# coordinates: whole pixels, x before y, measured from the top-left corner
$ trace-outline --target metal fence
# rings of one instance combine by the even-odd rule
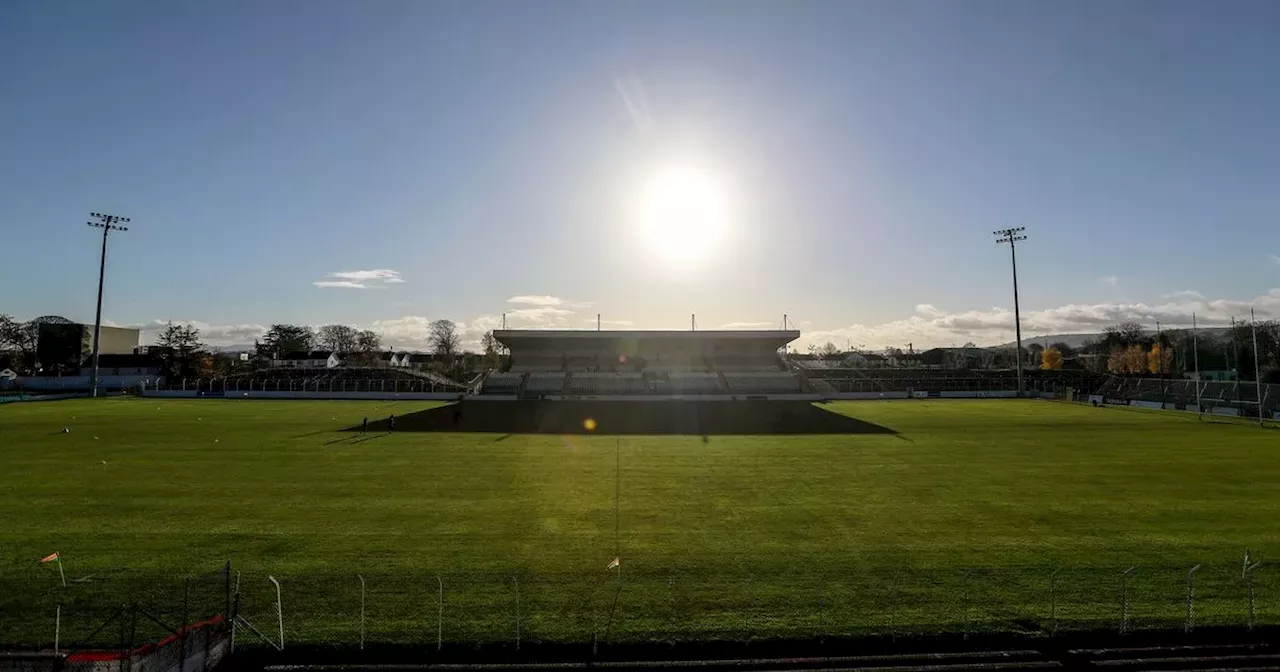
[[[393,379],[371,378],[340,379],[273,378],[210,379],[206,378],[194,379],[173,379],[165,383],[148,387],[155,390],[209,392],[231,395],[238,392],[370,392],[403,393],[465,393],[468,388],[458,384],[446,384],[426,379]]]
[[[451,645],[551,643],[607,644],[618,643],[850,638],[863,636],[1018,635],[1049,637],[1072,631],[1188,631],[1211,627],[1254,628],[1280,624],[1280,573],[1255,565],[1227,565],[1104,567],[1023,567],[951,569],[833,567],[826,570],[709,573],[636,565],[561,573],[518,571],[372,571],[359,573],[224,571],[189,578],[124,572],[107,573],[62,587],[0,579],[0,645],[23,646],[71,648],[135,646],[181,630],[182,626],[223,614],[234,624],[236,647],[285,647],[297,643],[361,647],[383,643],[445,648]]]

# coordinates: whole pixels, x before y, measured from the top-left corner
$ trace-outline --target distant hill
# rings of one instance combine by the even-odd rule
[[[1024,336],[1023,341],[1024,348],[1032,343],[1039,343],[1043,345],[1046,341],[1051,345],[1055,343],[1065,343],[1072,348],[1080,348],[1087,342],[1100,340],[1101,333],[1072,333],[1066,334]],[[1014,340],[995,347],[1002,348],[1012,348],[1015,344]]]

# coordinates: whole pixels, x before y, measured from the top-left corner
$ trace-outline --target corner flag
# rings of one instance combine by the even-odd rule
[[[39,562],[43,565],[52,562],[56,562],[58,566],[63,587],[66,587],[65,573],[61,561],[59,552],[55,552],[43,558]]]
[[[606,571],[611,569],[620,568],[620,558],[616,557],[607,565]]]

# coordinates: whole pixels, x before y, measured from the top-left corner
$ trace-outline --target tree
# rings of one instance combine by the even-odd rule
[[[1137,375],[1144,374],[1147,370],[1147,354],[1145,349],[1139,344],[1133,344],[1124,350],[1124,372],[1128,374]]]
[[[162,351],[161,358],[165,360],[165,368],[170,376],[198,375],[202,374],[205,345],[199,341],[199,330],[192,325],[175,324],[170,321],[157,337],[156,346]]]
[[[1077,353],[1074,348],[1064,342],[1059,342],[1051,344],[1050,348],[1058,351],[1064,360],[1075,357]]]
[[[481,343],[483,350],[484,367],[491,369],[498,369],[501,365],[502,346],[493,335],[491,331],[486,331],[482,337]]]
[[[1045,370],[1058,370],[1062,369],[1063,361],[1063,356],[1061,352],[1054,347],[1050,346],[1041,353],[1041,368]]]
[[[428,339],[433,351],[437,355],[450,360],[460,351],[460,338],[457,332],[456,324],[450,320],[441,319],[430,322]]]
[[[1154,374],[1166,375],[1172,371],[1172,364],[1173,352],[1172,348],[1163,346],[1159,343],[1155,343],[1147,354],[1147,372]]]
[[[829,360],[837,360],[841,358],[842,353],[838,347],[832,342],[828,341],[820,348],[818,353],[821,358]]]
[[[0,314],[0,351],[7,350],[17,351],[22,362],[34,362],[40,326],[33,322],[21,322],[6,314]]]
[[[326,325],[319,328],[316,340],[324,348],[342,355],[356,352],[358,348],[358,339],[359,333],[355,328],[345,325]]]
[[[373,367],[379,365],[379,355],[382,345],[380,335],[370,330],[364,330],[355,333],[354,338],[355,342],[353,351],[347,356],[346,361],[350,366]]]
[[[1125,322],[1115,325],[1104,327],[1102,344],[1106,346],[1118,346],[1127,347],[1133,345],[1143,345],[1150,340],[1146,333],[1145,329],[1141,324],[1133,322]]]
[[[374,353],[381,350],[382,344],[380,336],[376,333],[370,330],[364,330],[356,334],[356,350],[362,353]]]
[[[1146,350],[1140,345],[1135,344],[1125,347],[1116,347],[1111,351],[1107,361],[1107,370],[1112,373],[1121,374],[1141,374],[1147,371],[1148,362]]]
[[[264,336],[261,342],[257,344],[258,353],[268,355],[311,350],[314,344],[315,336],[310,327],[284,324],[273,324]]]

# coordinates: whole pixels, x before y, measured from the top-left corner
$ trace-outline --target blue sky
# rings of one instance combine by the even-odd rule
[[[91,209],[131,216],[131,230],[111,240],[105,318],[118,325],[194,319],[213,343],[245,342],[271,322],[348,323],[380,329],[391,343],[413,348],[430,318],[454,318],[472,340],[508,311],[512,326],[589,328],[599,311],[617,327],[684,327],[694,311],[701,327],[778,324],[786,312],[810,337],[871,346],[1003,341],[1012,331],[1008,250],[993,243],[992,229],[1025,225],[1031,238],[1019,248],[1024,331],[1092,331],[1114,319],[1185,321],[1192,310],[1217,322],[1256,306],[1262,315],[1280,318],[1280,86],[1280,4],[1273,2],[913,2],[369,2],[316,0],[56,3],[22,0],[0,5],[0,201],[4,206],[0,312],[92,320],[99,240],[83,223]],[[731,207],[727,225],[704,254],[676,263],[637,233],[633,205],[650,176],[675,162],[715,175]]]

